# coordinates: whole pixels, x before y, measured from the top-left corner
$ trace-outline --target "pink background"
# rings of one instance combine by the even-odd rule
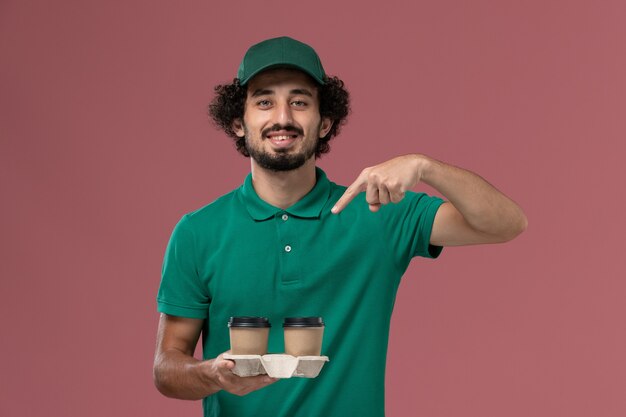
[[[163,253],[172,228],[181,215],[203,205],[239,185],[250,167],[225,137],[208,123],[205,110],[215,84],[232,80],[246,47],[266,37],[288,34],[315,46],[328,72],[344,79],[353,96],[353,115],[331,151],[320,164],[337,183],[350,183],[361,169],[403,153],[420,152],[478,172],[521,204],[530,219],[529,229],[517,240],[505,245],[447,249],[439,261],[415,260],[401,285],[392,323],[387,378],[387,416],[509,416],[626,416],[626,263],[622,250],[625,225],[624,167],[626,128],[626,4],[622,1],[387,1],[380,3],[321,1],[310,3],[269,0],[246,3],[207,1],[166,2],[131,0],[116,2],[2,0],[0,4],[0,75],[1,297],[0,416],[200,416],[200,403],[165,399],[152,387],[151,370],[157,319],[155,299]]]

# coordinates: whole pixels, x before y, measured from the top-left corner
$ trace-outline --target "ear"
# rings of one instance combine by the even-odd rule
[[[333,120],[328,117],[324,117],[321,122],[319,134],[319,138],[322,138],[326,136],[332,127],[333,125]]]
[[[241,118],[237,118],[233,120],[231,127],[233,131],[237,136],[241,138],[245,136],[245,132],[243,128],[243,124]]]

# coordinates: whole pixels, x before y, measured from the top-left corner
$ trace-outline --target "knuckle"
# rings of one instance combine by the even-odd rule
[[[397,179],[394,179],[387,181],[387,187],[390,189],[397,190],[395,189],[400,189],[400,184],[398,180]]]
[[[369,172],[367,176],[369,182],[380,182],[381,178],[381,176],[377,171],[373,170]]]

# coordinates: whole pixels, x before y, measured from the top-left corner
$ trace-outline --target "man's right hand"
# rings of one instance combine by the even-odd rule
[[[204,362],[210,367],[207,371],[211,375],[211,379],[218,389],[226,391],[235,395],[242,396],[267,386],[279,380],[266,375],[262,375],[247,377],[242,377],[235,375],[232,371],[235,365],[234,361],[223,358],[223,354],[220,354],[218,357],[210,361]]]
[[[223,358],[223,353],[214,359],[204,361],[194,358],[193,354],[200,335],[204,320],[179,317],[161,314],[159,325],[154,365],[154,381],[157,388],[161,393],[169,397],[181,399],[198,400],[222,390],[241,396],[264,387],[278,380],[265,375],[250,377],[240,377],[232,373],[235,363]]]

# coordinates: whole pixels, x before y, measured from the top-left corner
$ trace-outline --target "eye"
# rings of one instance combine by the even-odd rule
[[[260,107],[267,107],[271,105],[271,104],[270,100],[264,99],[257,101],[257,105]]]
[[[300,100],[295,100],[291,102],[293,103],[292,104],[297,107],[303,107],[307,106],[308,103],[306,101]]]

